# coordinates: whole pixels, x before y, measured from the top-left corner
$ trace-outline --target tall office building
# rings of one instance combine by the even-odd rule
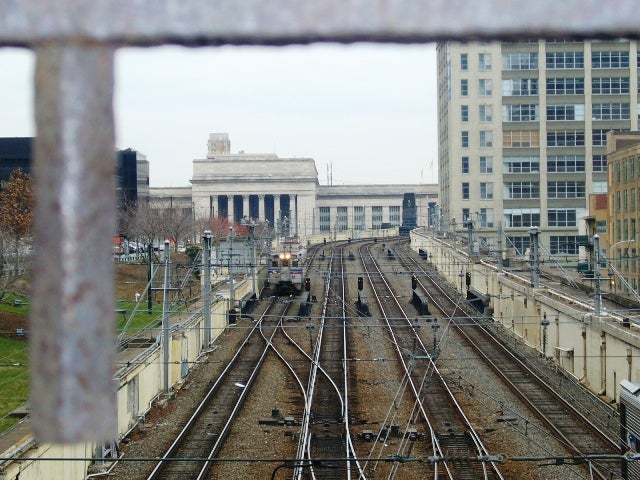
[[[607,192],[606,133],[611,130],[636,130],[638,126],[638,50],[636,41],[620,40],[596,41],[542,40],[534,41],[491,43],[439,43],[438,48],[438,68],[440,229],[460,230],[464,221],[471,218],[476,235],[487,243],[496,243],[499,221],[508,239],[505,248],[517,248],[522,253],[529,245],[529,227],[539,226],[541,244],[552,254],[578,254],[580,241],[578,235],[585,232],[582,219],[588,212],[589,194]]]

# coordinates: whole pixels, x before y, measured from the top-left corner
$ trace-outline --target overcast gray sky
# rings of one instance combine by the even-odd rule
[[[187,186],[192,174],[192,160],[205,157],[209,132],[226,132],[230,135],[232,153],[275,153],[280,157],[309,157],[315,159],[321,184],[327,183],[327,164],[332,163],[333,184],[372,183],[432,183],[437,181],[437,107],[435,46],[387,45],[359,44],[347,46],[323,45],[283,47],[227,47],[192,49],[177,47],[119,50],[116,59],[116,84],[115,99],[117,148],[135,148],[148,156],[152,186]],[[32,116],[32,94],[33,56],[25,50],[0,49],[0,65],[3,71],[0,116],[1,136],[29,136],[35,134]]]

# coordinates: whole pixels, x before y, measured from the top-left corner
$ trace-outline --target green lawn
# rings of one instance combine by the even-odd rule
[[[29,393],[29,385],[27,361],[28,357],[28,342],[21,340],[15,340],[0,338],[0,431],[3,431],[21,419],[20,418],[8,417],[7,414],[27,401]]]

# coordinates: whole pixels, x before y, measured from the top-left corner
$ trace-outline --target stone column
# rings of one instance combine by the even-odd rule
[[[227,195],[228,203],[228,213],[227,211],[229,221],[232,225],[234,222],[234,195]]]
[[[218,215],[218,196],[216,195],[211,195],[210,197],[210,201],[209,218],[213,218]]]
[[[279,223],[280,218],[281,220],[281,209],[280,194],[274,194],[274,227],[278,228]],[[278,230],[278,234],[282,234],[279,228]]]
[[[246,217],[247,221],[250,221],[249,208],[249,195],[244,195],[242,196],[243,200],[243,217]]]
[[[373,222],[372,221],[372,206],[370,205],[365,205],[364,208],[364,228],[367,229],[372,229]]]
[[[259,221],[263,222],[266,220],[265,213],[265,196],[264,194],[260,194],[259,196],[258,194],[259,210]]]
[[[297,194],[290,194],[290,227],[291,235],[296,235],[298,231],[297,218]]]

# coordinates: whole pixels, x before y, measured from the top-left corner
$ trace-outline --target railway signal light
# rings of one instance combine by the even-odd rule
[[[358,277],[358,290],[361,291],[363,290],[363,277]]]
[[[466,272],[465,281],[467,287],[469,287],[471,284],[471,274],[470,272]]]
[[[306,277],[304,281],[304,285],[305,291],[309,292],[310,290],[311,283],[310,282],[310,278]]]
[[[413,291],[414,290],[417,288],[417,279],[415,275],[412,275],[411,283]]]

